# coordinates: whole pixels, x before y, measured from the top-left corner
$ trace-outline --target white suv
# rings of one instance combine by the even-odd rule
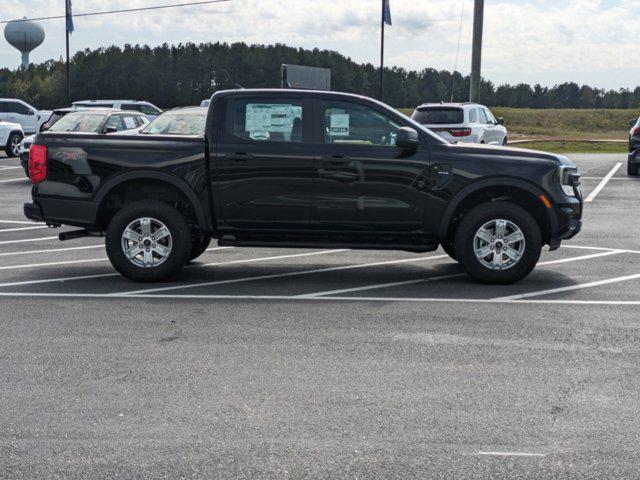
[[[20,124],[0,121],[0,151],[4,151],[7,156],[11,158],[19,156],[20,150],[20,145],[24,137],[24,133]]]
[[[32,106],[18,99],[4,98],[0,98],[0,121],[15,123],[21,125],[23,131],[27,134],[36,133],[40,128],[41,124],[45,122],[51,115],[51,111],[45,110],[38,110]]]
[[[86,100],[73,102],[73,105],[77,107],[90,108],[111,108],[121,110],[135,111],[142,112],[151,121],[157,117],[162,112],[159,108],[147,101],[125,100]]]
[[[413,119],[431,130],[443,138],[451,142],[474,143],[482,143],[496,145],[507,145],[508,133],[502,118],[496,118],[487,107],[474,103],[426,103],[416,108],[412,115]]]

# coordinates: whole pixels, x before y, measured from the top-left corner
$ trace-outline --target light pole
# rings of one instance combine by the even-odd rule
[[[483,33],[484,0],[475,0],[474,9],[473,39],[472,62],[470,88],[470,96],[469,100],[476,103],[479,99],[479,95],[481,74],[482,43]]]

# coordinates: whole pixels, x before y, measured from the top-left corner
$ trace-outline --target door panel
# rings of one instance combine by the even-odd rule
[[[321,101],[319,106],[324,143],[318,147],[319,163],[313,226],[320,230],[366,234],[384,232],[422,232],[425,220],[427,199],[425,191],[419,187],[421,175],[428,169],[428,155],[425,147],[409,153],[395,146],[396,131],[403,125],[399,121],[365,105],[348,102]]]
[[[218,193],[218,202],[214,200],[219,225],[222,230],[286,230],[307,229],[309,225],[313,198],[313,180],[316,173],[316,161],[314,149],[307,140],[311,119],[310,106],[296,98],[289,99],[262,97],[228,99],[223,110],[226,114],[222,118],[214,157],[215,183],[213,191]]]

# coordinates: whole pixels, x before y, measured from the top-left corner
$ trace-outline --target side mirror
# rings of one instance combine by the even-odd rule
[[[632,128],[636,125],[637,121],[636,119],[632,120],[629,120],[628,124],[630,128]]]
[[[503,117],[498,117],[497,120],[497,124],[500,125],[504,125],[505,122]]]
[[[44,132],[50,129],[50,125],[47,121],[40,126],[40,132]]]
[[[396,146],[405,150],[413,150],[418,148],[419,144],[419,139],[418,132],[414,129],[410,127],[401,127],[397,133],[396,142]]]
[[[32,110],[28,110],[27,113],[27,115],[32,116],[36,115],[34,114],[36,113]]]
[[[108,126],[104,128],[103,133],[106,134],[114,133],[118,131],[116,127],[114,126]]]

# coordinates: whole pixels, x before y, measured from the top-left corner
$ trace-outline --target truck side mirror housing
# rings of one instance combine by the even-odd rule
[[[405,150],[414,150],[418,148],[419,144],[419,139],[418,132],[414,129],[410,127],[402,127],[397,131],[396,146]]]
[[[497,124],[500,125],[504,125],[505,123],[504,118],[502,117],[498,117],[497,120]]]

